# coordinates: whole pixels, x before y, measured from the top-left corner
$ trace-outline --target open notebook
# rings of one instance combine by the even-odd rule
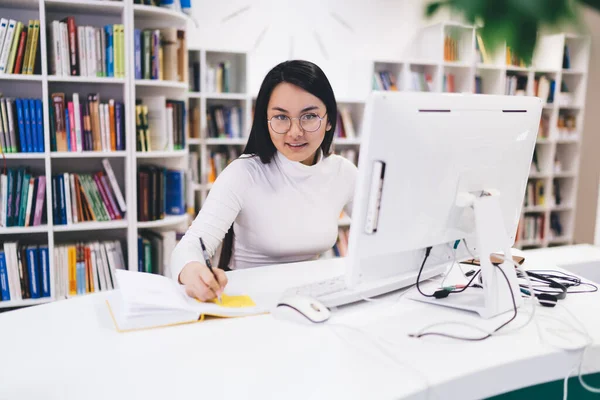
[[[256,305],[252,298],[246,295],[233,293],[224,293],[220,303],[216,300],[212,302],[201,302],[187,295],[183,286],[168,278],[160,275],[123,270],[116,270],[116,277],[118,289],[113,292],[107,302],[108,307],[117,330],[121,332],[190,323],[203,320],[205,316],[226,317],[237,317],[261,314],[268,312],[266,308]]]

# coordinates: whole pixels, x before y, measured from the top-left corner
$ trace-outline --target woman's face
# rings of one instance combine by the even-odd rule
[[[301,162],[307,165],[312,165],[314,157],[324,138],[326,130],[331,128],[326,111],[325,105],[319,98],[292,84],[284,82],[276,86],[271,95],[267,110],[268,127],[270,136],[277,150],[291,160]]]

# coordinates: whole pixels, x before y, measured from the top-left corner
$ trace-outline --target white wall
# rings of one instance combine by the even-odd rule
[[[324,70],[330,80],[339,99],[365,98],[370,89],[369,61],[401,58],[412,37],[422,25],[436,22],[423,20],[424,0],[225,0],[217,2],[213,0],[193,0],[193,14],[199,25],[189,37],[189,47],[248,52],[251,92],[256,93],[267,71],[281,61],[288,59],[302,58],[315,62]],[[447,17],[440,14],[436,21]]]

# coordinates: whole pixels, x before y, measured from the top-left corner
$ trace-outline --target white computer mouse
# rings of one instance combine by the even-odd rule
[[[329,319],[331,313],[329,309],[319,301],[311,297],[300,295],[288,295],[283,297],[277,302],[277,306],[270,312],[276,319],[288,320],[294,322],[306,324],[321,323]]]

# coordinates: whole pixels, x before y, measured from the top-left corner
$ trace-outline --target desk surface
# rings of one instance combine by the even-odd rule
[[[413,339],[407,335],[429,324],[442,321],[467,321],[492,330],[510,316],[502,315],[486,322],[469,313],[422,303],[392,294],[385,297],[385,302],[361,303],[336,309],[328,324],[305,326],[275,319],[270,315],[233,319],[217,319],[182,326],[121,334],[115,331],[104,302],[107,292],[0,314],[0,399],[175,399],[191,397],[209,399],[236,398],[357,398],[448,398],[448,392],[466,399],[481,398],[540,383],[564,378],[577,362],[580,353],[558,350],[550,345],[557,337],[546,335],[543,344],[533,323],[521,330],[478,342],[458,342],[436,337]],[[230,279],[233,285],[244,285],[250,294],[270,289],[274,295],[281,287],[339,274],[343,268],[340,259],[268,267],[233,272]],[[598,316],[599,292],[590,294],[569,296],[563,303],[585,326],[596,342],[586,355],[585,373],[600,371],[600,320]],[[538,308],[536,313],[562,318],[569,318],[565,310]],[[527,303],[517,320],[508,326],[508,331],[527,319]]]

